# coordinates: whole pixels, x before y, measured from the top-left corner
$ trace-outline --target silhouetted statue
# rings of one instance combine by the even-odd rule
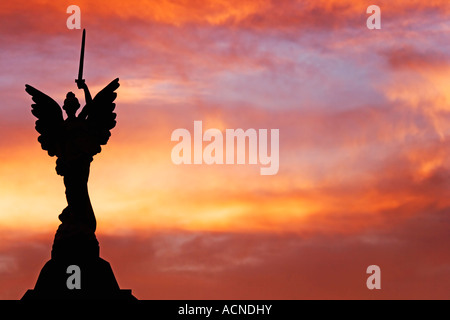
[[[42,269],[34,290],[29,290],[22,299],[71,298],[90,298],[99,299],[112,298],[127,299],[134,298],[129,290],[120,290],[109,263],[100,258],[98,242],[95,235],[96,221],[88,192],[88,179],[93,156],[101,152],[101,146],[107,143],[111,135],[110,130],[116,126],[115,101],[117,94],[115,90],[119,87],[119,78],[111,82],[92,99],[90,92],[82,76],[83,72],[85,33],[83,29],[82,46],[78,79],[75,80],[78,88],[84,90],[86,104],[77,115],[80,104],[74,93],[68,92],[62,108],[53,99],[30,85],[26,85],[26,92],[32,96],[32,114],[37,117],[36,129],[40,135],[38,140],[50,156],[57,156],[56,172],[63,177],[68,205],[59,216],[61,223],[56,233],[51,254],[51,259]],[[66,281],[68,277],[67,270],[72,265],[78,266],[81,271],[81,289],[69,288]],[[68,114],[65,120],[63,117],[62,109]]]
[[[83,80],[77,80],[78,88],[84,89],[86,104],[77,117],[76,113],[81,104],[72,92],[67,93],[63,108],[68,117],[64,120],[61,108],[53,99],[31,86],[26,85],[26,90],[32,97],[35,104],[32,104],[32,112],[38,119],[36,123],[36,129],[40,134],[38,139],[43,149],[47,151],[50,156],[57,156],[56,172],[63,177],[68,205],[60,216],[60,221],[78,225],[81,228],[94,232],[96,228],[96,221],[89,197],[87,185],[89,175],[90,165],[94,155],[101,152],[101,145],[105,145],[111,135],[110,130],[116,126],[116,115],[113,111],[115,107],[114,101],[117,95],[115,91],[119,86],[119,79],[115,79],[92,99],[87,86]]]

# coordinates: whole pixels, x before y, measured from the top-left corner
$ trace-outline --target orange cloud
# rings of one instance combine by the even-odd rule
[[[370,3],[365,0],[322,0],[288,1],[276,2],[268,0],[224,1],[219,0],[197,1],[188,0],[178,1],[165,0],[161,1],[144,0],[134,1],[132,5],[120,1],[98,2],[94,3],[82,0],[76,3],[82,10],[84,21],[91,22],[95,19],[105,22],[110,18],[112,26],[114,18],[130,22],[134,20],[182,26],[193,24],[205,24],[215,26],[225,25],[230,26],[248,27],[258,29],[297,29],[305,27],[320,28],[334,28],[360,24],[362,18],[366,17],[366,10]],[[68,15],[65,11],[69,4],[51,3],[47,1],[36,0],[31,2],[19,1],[0,5],[0,13],[3,17],[3,22],[10,22],[15,15],[25,25],[15,24],[20,29],[33,25],[49,33],[58,33],[64,30],[65,24],[61,23],[61,28],[51,28],[52,19],[57,17],[63,22]],[[402,18],[402,24],[406,21],[411,22],[408,16],[427,11],[433,11],[442,15],[447,15],[450,8],[448,2],[444,0],[429,1],[419,0],[410,1],[404,0],[395,2],[383,0],[377,2],[387,20]],[[25,8],[31,11],[26,15],[19,15]],[[22,21],[22,17],[27,19]]]

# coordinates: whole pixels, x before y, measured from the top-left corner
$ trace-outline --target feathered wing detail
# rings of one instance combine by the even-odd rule
[[[116,78],[97,94],[92,101],[91,105],[88,109],[87,121],[90,135],[97,147],[93,155],[101,151],[101,145],[105,145],[108,141],[111,134],[110,130],[114,128],[116,124],[116,113],[114,113],[115,105],[114,101],[117,96],[116,89],[120,86],[119,82],[119,78]]]
[[[41,144],[42,149],[48,151],[49,156],[60,156],[62,152],[63,127],[64,121],[61,108],[55,100],[40,91],[29,85],[26,85],[26,92],[32,96],[32,100],[35,102],[32,106],[32,113],[37,119],[35,127],[38,133],[40,133],[38,140]]]

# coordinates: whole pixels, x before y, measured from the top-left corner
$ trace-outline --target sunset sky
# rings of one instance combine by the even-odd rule
[[[107,145],[91,164],[89,191],[97,220],[101,257],[109,261],[121,288],[129,288],[140,299],[450,299],[450,2],[446,0],[365,1],[361,0],[240,0],[70,1],[19,0],[0,2],[0,299],[20,299],[27,290],[33,288],[41,268],[50,257],[51,244],[66,202],[62,178],[55,173],[55,158],[50,158],[37,141],[31,98],[24,90],[27,83],[51,96],[62,106],[67,91],[73,91],[84,104],[83,92],[76,88],[82,30],[69,30],[66,25],[68,5],[77,4],[81,9],[81,27],[87,29],[84,77],[93,95],[118,76],[121,84],[116,101],[117,124]],[[193,132],[194,120],[203,120],[203,129],[279,129],[280,163],[278,175],[260,176],[260,165],[173,165],[171,133],[179,127]],[[382,30],[368,30],[366,8],[373,3],[381,7]],[[381,290],[366,289],[366,267],[374,264],[381,267]]]

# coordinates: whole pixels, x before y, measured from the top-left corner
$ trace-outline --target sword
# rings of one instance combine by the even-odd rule
[[[78,75],[78,79],[75,80],[75,81],[78,85],[79,89],[80,87],[80,85],[85,81],[83,78],[83,70],[84,60],[85,42],[85,29],[83,29],[82,40],[80,57],[79,70]]]

